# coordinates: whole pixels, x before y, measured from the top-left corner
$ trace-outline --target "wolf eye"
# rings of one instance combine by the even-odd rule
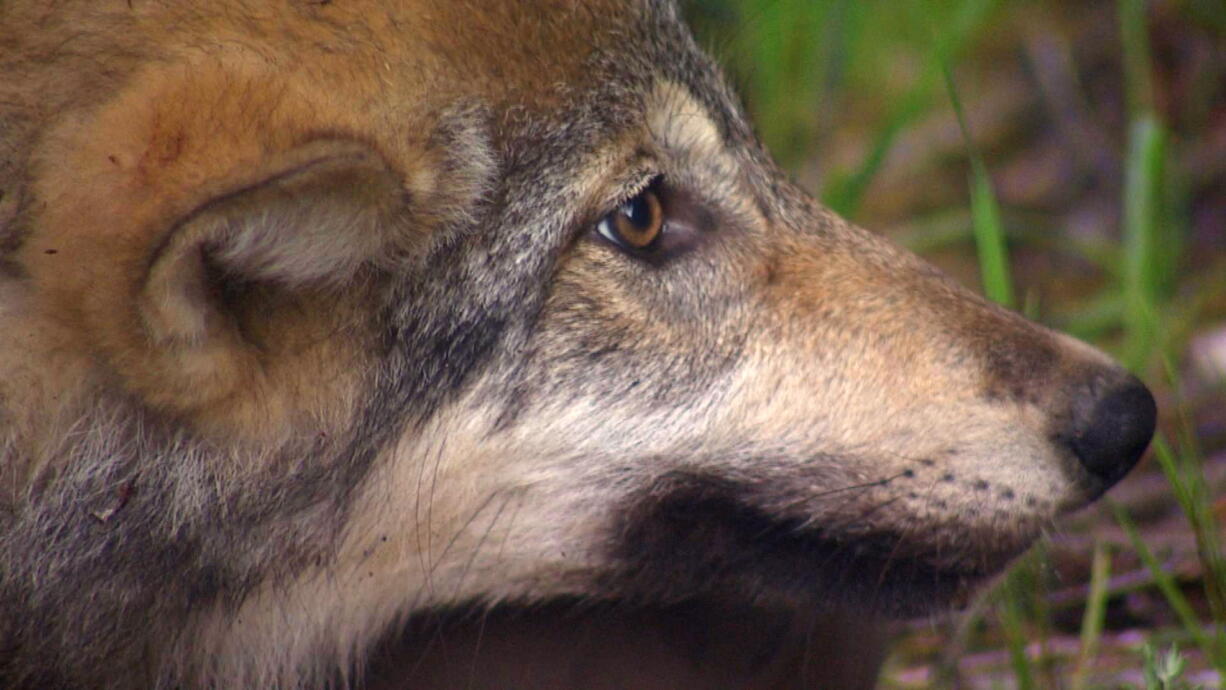
[[[597,231],[608,240],[624,250],[635,252],[648,251],[654,247],[663,233],[664,219],[663,207],[657,194],[652,188],[648,188],[620,205],[617,209],[605,216],[597,225]]]

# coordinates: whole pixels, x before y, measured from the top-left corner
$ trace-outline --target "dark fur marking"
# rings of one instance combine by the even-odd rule
[[[972,341],[978,344],[984,361],[985,375],[984,397],[988,400],[1035,404],[1040,404],[1042,395],[1051,388],[1050,380],[1059,365],[1059,355],[1047,334],[1013,314],[1009,314],[1003,324],[995,314],[993,326],[983,328],[977,338]],[[1011,329],[1007,324],[1016,324]]]
[[[753,506],[753,489],[719,477],[675,474],[662,478],[635,497],[611,542],[611,560],[619,567],[603,584],[630,602],[680,602],[699,597],[738,593],[744,600],[821,607],[823,601],[857,601],[872,610],[894,615],[920,613],[949,602],[978,574],[971,571],[957,573],[944,571],[918,561],[897,556],[897,539],[882,535],[858,535],[843,542],[797,520],[781,519]]]

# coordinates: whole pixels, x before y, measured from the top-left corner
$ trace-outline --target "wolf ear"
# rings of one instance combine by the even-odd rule
[[[342,287],[364,266],[398,253],[412,239],[399,216],[406,206],[403,183],[374,152],[358,145],[329,142],[300,149],[268,176],[211,200],[179,221],[154,254],[138,300],[141,317],[153,341],[163,346],[202,346],[235,337],[223,297],[229,284],[268,284],[290,289],[306,286]]]
[[[115,359],[131,386],[157,408],[191,416],[226,414],[242,401],[275,400],[284,384],[269,378],[269,366],[285,368],[285,357],[303,356],[286,343],[323,340],[303,329],[320,329],[319,323],[332,318],[333,307],[372,273],[362,269],[387,264],[417,251],[428,233],[410,221],[405,181],[375,151],[357,143],[319,142],[277,159],[275,167],[220,193],[179,220],[159,242],[137,287],[135,310],[142,335]]]

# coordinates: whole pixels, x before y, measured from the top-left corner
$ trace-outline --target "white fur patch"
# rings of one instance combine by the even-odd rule
[[[705,108],[693,98],[685,88],[673,82],[661,81],[657,85],[649,101],[649,116],[648,125],[653,136],[664,146],[671,149],[687,150],[697,155],[716,155],[724,149],[719,131]]]

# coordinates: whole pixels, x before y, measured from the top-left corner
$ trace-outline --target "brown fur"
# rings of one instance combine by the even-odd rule
[[[882,653],[878,617],[939,609],[963,598],[1025,548],[1055,516],[1095,498],[1137,458],[1124,450],[1115,469],[1087,464],[1084,438],[1101,400],[1134,384],[1101,353],[982,301],[907,253],[821,209],[786,180],[757,143],[731,95],[666,2],[363,0],[187,3],[115,0],[46,3],[11,0],[0,5],[0,370],[0,682],[13,688],[446,687],[867,687]],[[668,218],[660,251],[621,252],[593,230],[602,217],[648,188]]]

